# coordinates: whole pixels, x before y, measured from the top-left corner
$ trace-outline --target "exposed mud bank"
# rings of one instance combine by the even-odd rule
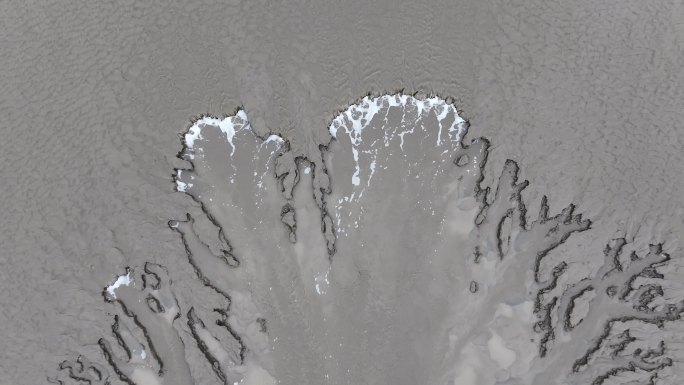
[[[574,235],[592,230],[592,221],[583,217],[572,203],[556,214],[551,214],[547,196],[542,197],[536,218],[531,216],[522,193],[530,182],[519,180],[520,168],[514,160],[506,160],[495,186],[483,186],[491,142],[483,137],[465,142],[469,127],[453,105],[438,97],[424,98],[401,94],[366,97],[339,114],[329,126],[331,140],[322,146],[319,164],[294,153],[289,140],[278,135],[258,136],[244,111],[221,119],[206,116],[197,119],[182,137],[183,149],[177,156],[188,165],[175,171],[176,189],[200,204],[203,229],[189,212],[184,220],[170,220],[169,227],[180,234],[196,279],[225,299],[228,305],[214,310],[219,317],[195,308],[181,309],[167,269],[151,262],[116,277],[103,291],[104,298],[122,311],[114,317],[112,332],[125,355],[118,354],[107,336],[98,341],[113,374],[82,356],[62,363],[63,376],[49,379],[55,383],[86,379],[85,372],[103,385],[115,377],[134,385],[196,384],[189,362],[205,359],[221,383],[251,385],[313,383],[407,383],[477,385],[515,384],[605,384],[613,381],[652,382],[674,363],[667,333],[653,329],[680,321],[684,301],[663,274],[671,259],[660,244],[651,245],[646,256],[634,250],[627,256],[624,237],[608,243],[603,265],[589,275],[571,265],[592,263],[589,256],[548,264],[554,251]],[[187,324],[191,337],[182,338],[174,324]],[[208,327],[207,317],[226,330]],[[203,353],[192,357],[192,344]]]
[[[549,263],[539,268],[546,275],[561,261],[575,261],[594,254],[589,263],[572,263],[573,275],[591,277],[605,261],[602,252],[607,240],[624,237],[640,257],[650,254],[649,243],[664,243],[663,252],[673,257],[664,273],[673,293],[668,301],[682,297],[679,241],[683,236],[684,179],[678,164],[683,164],[681,114],[684,109],[680,20],[684,13],[678,2],[660,2],[656,7],[638,0],[611,6],[590,3],[488,1],[465,4],[449,2],[359,5],[294,3],[265,6],[259,2],[235,3],[56,3],[52,5],[10,2],[1,4],[4,55],[0,59],[4,85],[0,105],[4,117],[1,174],[4,188],[0,208],[6,219],[2,228],[0,324],[4,350],[0,354],[0,383],[40,383],[62,361],[80,352],[94,358],[102,353],[97,339],[111,333],[111,324],[102,322],[117,308],[101,298],[102,287],[128,266],[143,266],[147,260],[168,267],[181,310],[195,306],[198,314],[227,306],[223,297],[197,279],[179,237],[166,226],[169,218],[183,219],[190,211],[200,236],[209,237],[210,223],[190,197],[176,192],[171,169],[187,167],[174,156],[180,148],[177,136],[188,128],[189,117],[204,113],[219,117],[235,114],[235,106],[242,106],[259,135],[280,134],[288,139],[295,154],[318,155],[320,144],[328,144],[330,120],[369,91],[375,96],[402,89],[458,98],[455,102],[471,125],[471,135],[492,139],[483,186],[494,186],[508,158],[520,165],[520,178],[533,182],[522,194],[536,211],[543,195],[549,195],[549,213],[557,213],[574,201],[593,222],[593,230],[575,234],[548,256]],[[199,383],[215,381],[215,374],[205,359],[192,360],[188,364]],[[668,323],[662,331],[669,334],[671,354],[682,357],[681,329]],[[660,372],[662,383],[679,383],[676,364]],[[192,334],[189,324],[174,323],[184,338]],[[189,357],[204,354],[195,344],[186,344]],[[220,252],[220,242],[206,239],[215,254]],[[469,291],[483,292],[480,280]]]

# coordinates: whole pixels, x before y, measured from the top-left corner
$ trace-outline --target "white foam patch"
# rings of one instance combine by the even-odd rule
[[[129,269],[125,275],[118,276],[114,283],[106,287],[106,290],[112,299],[116,299],[116,289],[122,286],[129,286],[134,283],[133,276],[132,278],[132,273]]]
[[[376,98],[365,97],[357,104],[351,106],[336,117],[328,128],[332,138],[337,138],[338,133],[341,128],[349,137],[352,145],[352,152],[355,163],[355,171],[352,177],[352,185],[361,186],[360,172],[361,166],[359,160],[359,147],[362,141],[362,135],[364,130],[381,110],[393,107],[403,107],[415,105],[417,112],[416,123],[427,113],[434,112],[438,118],[439,131],[436,146],[440,146],[443,142],[442,133],[444,120],[453,112],[454,120],[447,129],[449,140],[455,143],[459,143],[466,131],[464,119],[460,117],[456,108],[443,99],[436,97],[424,99],[418,99],[408,95],[384,95]],[[415,126],[408,124],[405,130],[396,134],[401,140],[400,147],[403,151],[404,135],[414,132]],[[371,178],[375,171],[375,157],[371,161]],[[391,137],[385,132],[385,146],[388,146]],[[387,116],[384,121],[387,122]],[[366,184],[370,183],[370,179]]]
[[[344,128],[346,132],[350,135],[353,144],[358,144],[361,140],[361,134],[382,107],[402,107],[412,104],[416,106],[418,113],[418,118],[425,114],[434,110],[440,123],[440,128],[442,128],[441,123],[448,115],[452,111],[456,117],[448,129],[452,140],[458,142],[465,131],[465,121],[458,113],[456,108],[451,104],[449,104],[443,99],[436,97],[424,99],[417,99],[412,96],[406,95],[384,95],[379,97],[371,98],[367,96],[362,99],[360,103],[350,106],[347,110],[341,113],[334,119],[329,128],[329,133],[336,139],[339,128]],[[352,126],[348,128],[348,122],[351,122]],[[441,142],[441,138],[438,138],[438,146]]]
[[[186,183],[181,180],[182,178],[182,171],[184,170],[179,169],[177,172],[176,179],[175,177],[177,191],[182,192],[187,192],[187,189],[192,187],[194,183]],[[191,177],[192,180],[195,177]]]
[[[266,145],[267,143],[274,142],[280,144],[284,143],[284,139],[277,135],[270,135],[270,136],[266,138],[266,139],[262,144],[262,145]]]
[[[195,155],[202,154],[203,150],[202,146],[196,146],[196,140],[203,139],[202,132],[206,127],[218,127],[223,134],[230,147],[230,156],[234,155],[236,148],[234,141],[235,135],[242,130],[250,130],[251,128],[247,115],[243,110],[239,110],[235,115],[220,119],[209,117],[204,117],[196,121],[188,130],[184,137],[185,147],[183,151],[183,157],[186,159],[195,159]],[[191,182],[196,177],[191,173],[190,180],[182,180],[183,170],[179,169],[175,175],[176,191],[188,193],[186,192],[195,185]],[[270,143],[275,143],[276,147],[271,153],[275,153],[285,141],[280,135],[271,134],[262,141],[261,146],[266,146]],[[231,178],[229,182],[234,183],[234,179]],[[258,184],[260,188],[262,184],[260,180]]]
[[[338,235],[346,235],[346,230],[342,223],[344,219],[355,227],[359,219],[352,219],[351,215],[361,215],[361,212],[349,213],[350,218],[342,218],[342,213],[347,211],[346,206],[362,199],[366,190],[370,188],[373,180],[377,174],[390,167],[383,159],[394,152],[401,154],[404,150],[405,139],[415,136],[424,136],[427,130],[431,130],[430,134],[434,134],[432,143],[425,143],[429,146],[433,145],[436,151],[447,158],[446,154],[453,150],[466,133],[466,121],[459,115],[455,106],[438,97],[419,99],[409,95],[394,94],[375,97],[365,97],[336,116],[329,126],[329,132],[334,139],[349,138],[351,156],[354,167],[351,177],[351,189],[335,199],[336,205],[336,212],[333,218]],[[389,124],[389,114],[392,107],[404,113],[399,124]],[[380,132],[369,135],[365,130],[372,124],[377,128],[383,128]],[[389,149],[390,143],[399,143],[399,151]],[[364,143],[364,133],[366,138],[373,137],[372,142]],[[473,226],[460,226],[468,231]]]
[[[202,131],[206,126],[217,127],[224,133],[231,148],[231,155],[233,155],[236,147],[233,141],[236,133],[241,130],[250,129],[250,124],[247,115],[244,110],[240,110],[234,116],[230,116],[223,119],[219,119],[210,117],[204,117],[196,121],[188,130],[184,137],[185,141],[186,151],[190,158],[194,160],[194,151],[195,141],[199,139],[203,139]],[[270,135],[263,143],[273,142],[282,143],[283,139],[276,135]]]

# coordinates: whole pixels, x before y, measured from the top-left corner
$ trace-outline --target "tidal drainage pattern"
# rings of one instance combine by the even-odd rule
[[[191,167],[175,171],[176,188],[196,200],[217,232],[214,237],[198,233],[192,217],[168,222],[181,236],[198,279],[231,302],[213,317],[223,334],[217,337],[194,308],[180,310],[169,275],[164,266],[148,263],[117,276],[103,292],[106,300],[121,307],[124,316],[115,316],[112,329],[115,340],[103,338],[99,342],[109,367],[80,356],[60,364],[61,374],[48,380],[59,384],[72,380],[104,385],[115,377],[137,385],[194,383],[185,357],[184,344],[197,344],[222,384],[467,384],[655,384],[660,370],[673,364],[661,327],[666,322],[679,320],[684,304],[669,297],[662,269],[671,258],[658,243],[643,250],[620,239],[607,240],[606,248],[587,258],[603,258],[602,266],[588,276],[579,276],[566,261],[549,266],[547,256],[576,232],[591,231],[591,220],[582,218],[573,204],[552,215],[546,197],[542,198],[536,218],[529,214],[521,194],[529,183],[518,179],[518,163],[507,160],[494,187],[482,186],[490,142],[482,137],[463,143],[468,127],[454,106],[442,99],[398,94],[364,98],[338,115],[330,125],[331,142],[321,148],[321,165],[293,156],[287,140],[278,136],[256,137],[243,110],[223,119],[203,117],[194,122],[184,137],[180,155]],[[192,338],[182,338],[173,324],[187,322]],[[122,357],[112,345],[116,343],[126,351]]]

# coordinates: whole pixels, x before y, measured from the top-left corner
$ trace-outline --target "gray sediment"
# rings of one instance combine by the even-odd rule
[[[662,285],[662,305],[682,299],[681,249],[684,181],[678,165],[683,163],[681,122],[683,78],[679,26],[684,10],[678,2],[602,4],[551,2],[441,2],[406,4],[359,3],[353,7],[333,2],[266,4],[247,2],[189,4],[108,4],[66,1],[53,4],[7,2],[1,5],[4,56],[0,57],[4,85],[0,105],[4,116],[1,177],[3,181],[0,289],[1,383],[44,383],[46,375],[67,385],[82,379],[123,383],[107,364],[97,340],[112,336],[111,326],[119,305],[103,301],[100,291],[128,266],[143,269],[146,261],[166,266],[182,313],[173,325],[183,340],[190,373],[199,384],[215,381],[217,376],[193,337],[186,317],[191,307],[213,335],[231,334],[214,324],[213,309],[226,309],[226,298],[198,278],[179,234],[169,229],[168,219],[196,218],[199,238],[222,263],[235,268],[242,252],[227,233],[222,236],[198,203],[176,191],[170,173],[190,166],[174,156],[181,145],[177,137],[199,113],[219,117],[235,114],[238,105],[249,114],[252,127],[261,138],[278,133],[288,140],[293,160],[304,156],[316,164],[312,201],[318,205],[335,190],[336,180],[328,180],[320,146],[330,144],[329,121],[363,95],[422,91],[427,95],[450,96],[471,125],[470,136],[492,140],[481,186],[495,186],[508,158],[519,165],[519,179],[531,182],[521,194],[531,222],[546,194],[550,219],[572,204],[592,223],[590,230],[574,233],[540,261],[537,274],[547,279],[543,298],[558,297],[581,278],[593,278],[604,263],[603,249],[616,238],[627,240],[621,262],[628,269],[632,250],[641,258],[649,254],[649,244],[661,245],[670,260],[654,269],[647,268],[632,285]],[[639,375],[658,372],[655,384],[680,383],[683,371],[677,358],[684,356],[681,322],[642,323],[615,323],[616,333],[599,347],[597,354],[636,338],[653,341],[650,347],[633,342],[620,352],[640,360],[633,371],[614,371],[621,382],[630,381]],[[323,217],[324,258],[342,253],[331,214]],[[485,278],[466,279],[458,291],[475,298],[489,295]],[[284,199],[273,214],[276,243],[290,243],[290,233],[280,220]],[[468,260],[484,266],[489,248],[469,249]],[[643,301],[661,292],[653,286],[636,292]],[[268,271],[285,283],[295,271]],[[663,349],[651,334],[668,336]],[[470,293],[468,283],[478,281],[478,293]],[[107,367],[108,376],[86,371]],[[510,243],[502,242],[502,253],[511,252]],[[325,383],[311,373],[313,383]],[[280,326],[268,324],[269,334]],[[308,357],[295,350],[295,359]]]

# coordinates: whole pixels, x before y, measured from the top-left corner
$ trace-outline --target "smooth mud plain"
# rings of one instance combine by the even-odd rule
[[[458,385],[589,384],[677,384],[684,378],[684,281],[682,144],[682,92],[681,5],[674,3],[609,5],[487,1],[470,4],[263,4],[255,3],[2,5],[4,95],[0,99],[5,118],[3,212],[0,331],[0,383],[179,385],[190,384],[454,384]]]

